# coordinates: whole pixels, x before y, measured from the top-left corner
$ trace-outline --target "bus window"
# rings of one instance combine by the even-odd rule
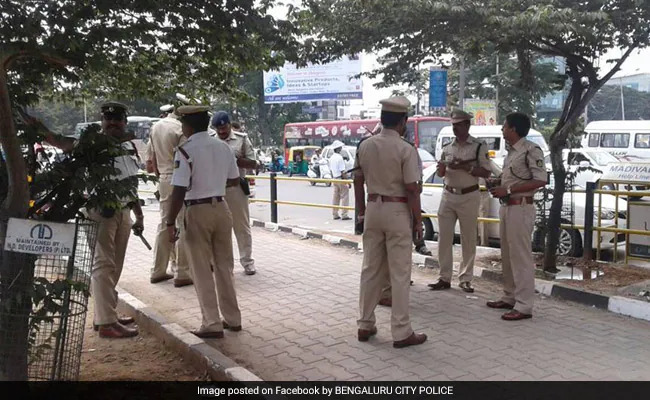
[[[487,145],[488,146],[488,150],[493,150],[497,151],[500,150],[500,146],[501,138],[497,137],[486,137],[484,138],[480,138],[480,140],[484,141]]]
[[[589,147],[598,147],[600,135],[599,133],[592,133],[589,135],[588,146]]]
[[[435,150],[436,139],[441,128],[450,124],[446,121],[418,121],[418,130],[417,132],[419,141],[418,142],[418,147],[433,153]]]
[[[630,134],[628,133],[603,133],[601,136],[601,147],[612,148],[627,148],[629,144],[629,140]]]
[[[637,133],[635,137],[635,148],[650,148],[650,134],[642,133]]]
[[[407,132],[405,138],[408,142],[413,143],[415,143],[415,122],[413,121],[408,121],[407,124]]]

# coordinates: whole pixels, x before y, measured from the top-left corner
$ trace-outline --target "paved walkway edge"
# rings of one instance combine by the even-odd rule
[[[546,280],[535,279],[535,289],[544,295],[570,301],[639,319],[650,321],[650,303],[620,296],[609,296],[578,289]],[[316,233],[303,228],[293,227],[252,219],[252,226],[266,229],[273,232],[277,231],[294,234],[303,238],[311,238],[324,240],[333,245],[359,250],[363,247],[357,242],[331,235]],[[483,279],[502,282],[502,272],[476,266],[474,266],[474,275]],[[412,263],[431,268],[439,267],[438,262],[435,258],[414,253]]]
[[[264,381],[247,369],[242,367],[210,345],[202,339],[197,337],[178,324],[167,321],[165,317],[123,289],[118,287],[119,297],[118,309],[122,312],[135,318],[139,327],[154,335],[167,347],[181,356],[199,372],[206,373],[213,381],[256,382]]]

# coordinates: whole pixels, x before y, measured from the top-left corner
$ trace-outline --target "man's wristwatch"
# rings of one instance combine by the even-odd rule
[[[510,185],[508,188],[507,186],[507,195],[511,195],[512,193]]]

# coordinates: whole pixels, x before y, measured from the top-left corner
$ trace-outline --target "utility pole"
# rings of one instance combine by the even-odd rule
[[[499,56],[497,53],[496,58],[496,78],[495,93],[496,91],[495,100],[496,105],[495,118],[495,124],[499,124]]]
[[[625,120],[625,112],[624,95],[622,81],[622,77],[619,78],[619,82],[621,101],[622,119],[623,120]]]
[[[461,56],[460,59],[459,81],[459,105],[460,109],[464,109],[464,103],[465,81],[465,74],[464,61],[464,57]]]
[[[87,109],[86,100],[84,97],[83,101],[84,99],[84,123],[87,123]]]

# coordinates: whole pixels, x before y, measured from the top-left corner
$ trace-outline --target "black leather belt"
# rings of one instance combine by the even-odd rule
[[[465,194],[473,192],[479,189],[479,185],[478,184],[472,186],[460,189],[461,188],[454,188],[447,185],[444,186],[445,190],[455,194]]]
[[[185,206],[189,206],[201,204],[207,204],[212,203],[214,199],[218,202],[222,202],[225,199],[221,196],[213,196],[215,197],[210,197],[198,199],[186,200],[184,202]]]

